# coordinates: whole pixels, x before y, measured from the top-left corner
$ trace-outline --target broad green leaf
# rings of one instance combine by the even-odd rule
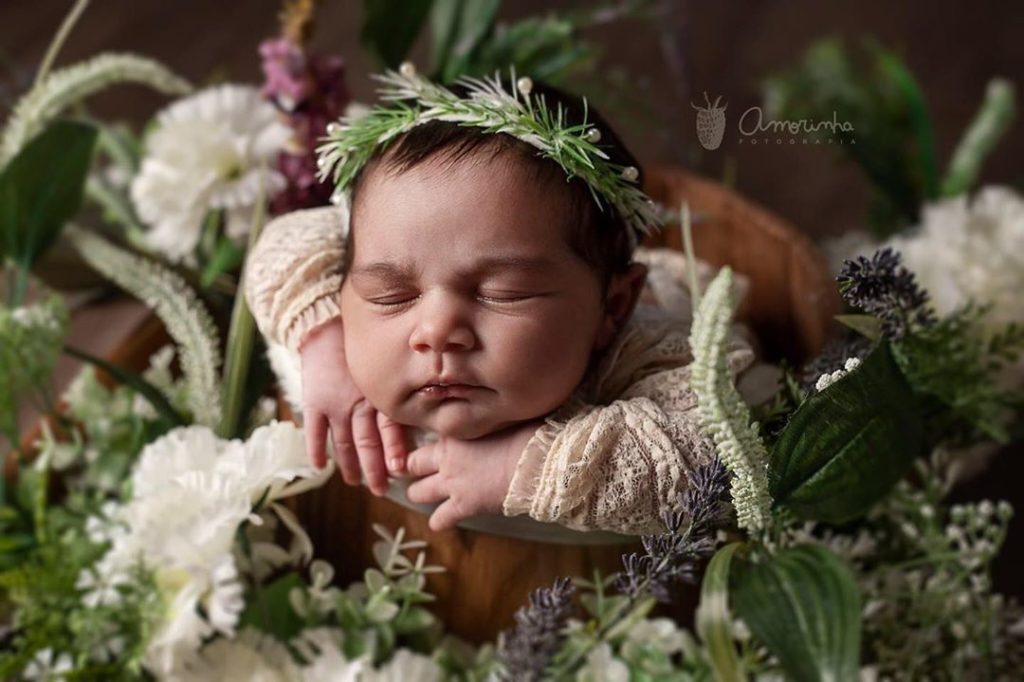
[[[71,121],[58,121],[47,128],[24,147],[0,173],[0,261],[9,257],[27,271],[55,240],[67,221],[75,215],[81,203],[84,184],[97,134],[95,128],[84,123]]]
[[[362,45],[386,67],[395,69],[407,57],[433,4],[432,0],[364,0],[365,20],[361,36]]]
[[[911,388],[897,366],[887,342],[878,346],[860,366],[823,391],[814,394],[799,407],[773,448],[769,466],[769,491],[776,506],[782,505],[804,518],[840,523],[856,518],[887,493],[903,476],[923,447],[923,424]]]
[[[272,635],[280,641],[287,641],[299,633],[303,626],[302,620],[292,608],[289,595],[292,589],[303,587],[305,583],[298,573],[286,573],[268,586],[264,586],[257,592],[249,592],[246,596],[246,607],[239,619],[239,629],[248,625]]]
[[[861,616],[860,599],[854,577],[843,561],[821,546],[801,546],[784,550],[759,562],[737,560],[733,566],[730,599],[734,611],[748,627],[755,638],[764,644],[778,659],[788,679],[804,682],[827,680],[855,682],[858,678]]]
[[[697,629],[706,646],[715,677],[720,682],[740,681],[745,679],[742,665],[738,657],[733,640],[729,601],[730,597],[729,591],[730,573],[734,556],[740,547],[740,543],[733,543],[721,548],[712,558],[707,568],[702,582],[700,603],[696,615]]]
[[[445,83],[450,82],[466,73],[466,67],[480,44],[492,31],[500,0],[434,0],[430,18],[432,37],[432,63],[436,79]]]

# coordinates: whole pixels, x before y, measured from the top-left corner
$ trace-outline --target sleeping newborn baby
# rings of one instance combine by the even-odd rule
[[[351,204],[293,212],[270,222],[250,256],[246,271],[245,291],[259,328],[269,340],[301,355],[302,407],[311,456],[318,467],[326,464],[325,441],[329,430],[340,471],[350,485],[363,480],[376,495],[387,491],[389,476],[416,478],[405,491],[413,503],[440,503],[429,520],[435,531],[480,514],[524,515],[578,529],[639,533],[660,531],[662,514],[675,508],[693,469],[713,457],[713,446],[697,429],[694,397],[689,388],[688,310],[664,302],[684,290],[682,254],[638,248],[621,213],[595,203],[590,186],[515,136],[432,120],[405,132],[375,151],[348,188]],[[601,149],[638,179],[635,161],[591,108],[587,120],[600,129]],[[750,349],[737,336],[728,360],[737,373],[754,361]],[[582,116],[581,101],[545,88],[547,106],[558,100],[568,115]]]

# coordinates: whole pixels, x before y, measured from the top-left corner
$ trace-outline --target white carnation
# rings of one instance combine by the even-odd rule
[[[284,487],[293,478],[312,478],[318,485],[331,471],[317,472],[307,464],[302,434],[292,423],[274,423],[256,430],[248,441],[219,439],[208,427],[196,426],[176,428],[142,450],[132,478],[132,498],[127,503],[104,512],[112,528],[110,549],[97,565],[79,575],[78,583],[88,604],[115,603],[119,598],[118,586],[129,581],[138,562],[153,572],[166,612],[147,648],[146,664],[155,673],[169,675],[194,661],[203,639],[217,633],[232,637],[244,606],[243,589],[233,551],[239,525],[248,520],[259,521],[252,508],[260,498],[276,499],[296,489]]]
[[[210,88],[175,102],[158,114],[156,130],[147,137],[145,157],[131,187],[131,196],[140,217],[151,228],[146,237],[150,245],[173,261],[179,261],[189,256],[199,241],[203,218],[209,209],[225,209],[227,235],[239,239],[245,235],[262,185],[268,198],[285,187],[285,178],[273,168],[275,157],[288,142],[292,131],[279,120],[275,107],[263,100],[255,87],[229,84]]]
[[[994,304],[986,319],[986,327],[997,327],[1010,322],[1024,320],[1024,299],[1019,294],[1024,288],[1024,199],[1011,188],[994,186],[981,189],[971,201],[962,196],[926,205],[922,212],[922,222],[910,235],[893,237],[888,244],[902,253],[905,266],[917,276],[918,281],[930,294],[933,307],[941,317],[970,301]]]
[[[582,667],[578,670],[576,678],[577,682],[628,682],[630,678],[629,668],[623,661],[615,657],[611,647],[607,642],[602,642],[591,650]]]

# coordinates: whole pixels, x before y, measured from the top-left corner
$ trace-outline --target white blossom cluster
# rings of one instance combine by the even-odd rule
[[[156,116],[156,129],[147,137],[145,153],[140,170],[131,185],[131,197],[140,218],[152,228],[146,234],[149,245],[172,261],[188,261],[199,241],[205,216],[211,209],[223,209],[226,214],[226,233],[239,241],[247,234],[254,208],[260,196],[270,197],[285,187],[285,179],[274,167],[277,156],[289,142],[292,133],[289,127],[279,120],[275,108],[262,98],[257,87],[227,84],[204,90],[173,103]]]
[[[143,449],[131,480],[132,499],[108,509],[105,518],[90,524],[96,538],[110,542],[110,549],[96,565],[80,574],[78,584],[88,605],[116,604],[121,597],[119,587],[132,580],[139,565],[154,573],[165,610],[163,619],[149,642],[146,663],[154,674],[171,674],[194,658],[204,638],[216,633],[232,637],[245,601],[234,549],[237,531],[243,522],[262,523],[252,507],[259,501],[280,513],[283,508],[274,501],[321,484],[333,469],[317,472],[307,462],[302,433],[291,423],[276,423],[256,430],[247,441],[219,439],[208,427],[194,426],[175,429]],[[283,519],[294,532],[299,526]]]
[[[846,375],[860,366],[861,362],[860,358],[848,358],[845,363],[843,368],[838,369],[830,373],[824,373],[818,378],[815,384],[815,390],[819,392],[824,390]]]

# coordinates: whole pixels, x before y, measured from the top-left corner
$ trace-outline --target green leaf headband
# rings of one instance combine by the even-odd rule
[[[435,120],[480,128],[489,133],[504,133],[527,143],[561,166],[569,179],[580,176],[587,184],[594,200],[603,211],[603,200],[611,204],[629,227],[631,245],[636,246],[639,237],[660,228],[661,221],[653,201],[637,186],[638,168],[613,163],[596,145],[601,139],[600,131],[586,121],[587,103],[584,98],[584,123],[566,127],[561,103],[553,113],[542,96],[531,98],[532,81],[525,77],[517,79],[513,68],[510,75],[516,89],[511,94],[504,89],[497,72],[493,78],[463,78],[457,81],[468,89],[468,98],[461,98],[450,90],[419,75],[413,64],[405,62],[397,72],[390,70],[374,77],[385,85],[379,90],[381,99],[395,104],[375,107],[365,114],[344,117],[339,122],[328,125],[324,144],[317,148],[320,182],[331,176],[336,187],[332,200],[337,203],[376,149],[417,126]]]

